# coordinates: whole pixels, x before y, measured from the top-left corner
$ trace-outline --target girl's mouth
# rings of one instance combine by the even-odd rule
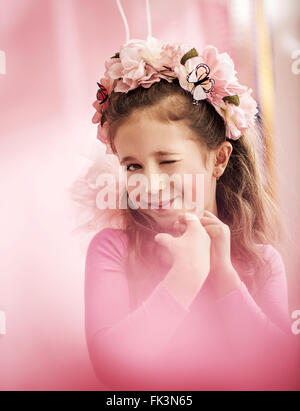
[[[170,200],[164,201],[166,202],[152,203],[153,208],[154,207],[156,208],[152,209],[160,212],[164,212],[170,209],[172,205],[173,204],[175,199],[179,197],[177,196]],[[148,203],[148,204],[151,210],[151,204]]]
[[[147,209],[155,211],[165,211],[169,210],[174,202],[181,197],[181,195],[177,195],[177,196],[173,198],[162,202],[163,201],[157,202],[148,202],[140,201],[140,205],[142,209]]]

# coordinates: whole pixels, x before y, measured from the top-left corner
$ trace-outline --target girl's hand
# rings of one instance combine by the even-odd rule
[[[189,277],[193,282],[201,287],[205,280],[210,270],[210,238],[197,216],[190,213],[185,213],[178,216],[178,224],[185,227],[184,233],[178,237],[173,236],[167,233],[160,233],[155,236],[155,241],[167,249],[168,253],[171,255],[173,267],[179,268],[182,272],[183,276],[187,273],[191,274]]]
[[[221,220],[208,210],[204,210],[203,217],[200,217],[200,220],[206,231],[210,237],[212,242],[211,249],[211,272],[218,272],[234,268],[232,266],[230,252],[230,229],[228,225],[224,224]]]
[[[231,263],[230,246],[230,230],[229,226],[225,224],[212,213],[207,210],[204,210],[203,217],[199,217],[202,225],[208,234],[211,240],[210,272],[209,274],[208,281],[216,294],[219,298],[239,286],[241,283],[239,276]],[[183,233],[185,230],[185,226],[181,220],[174,223],[174,227],[179,233]]]
[[[199,217],[203,226],[210,237],[211,241],[211,267],[209,279],[218,297],[223,295],[237,287],[242,283],[239,276],[233,266],[231,260],[230,246],[231,242],[231,234],[229,226],[222,222],[221,220],[208,210],[204,210],[203,217]]]

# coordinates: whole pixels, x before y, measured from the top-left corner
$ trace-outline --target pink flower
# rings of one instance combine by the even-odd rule
[[[92,118],[92,122],[95,124],[101,122],[101,120],[103,113],[106,109],[109,103],[108,99],[102,103],[101,103],[98,99],[94,101],[93,106],[96,110],[96,112]],[[109,95],[113,89],[113,86],[114,82],[112,79],[108,78],[101,78],[99,82],[100,84],[104,86],[107,91]]]
[[[102,114],[100,110],[100,104],[98,100],[95,100],[93,104],[93,106],[96,110],[96,112],[93,117],[92,120],[93,123],[96,124],[100,122],[102,117]]]
[[[178,78],[181,87],[190,92],[192,92],[193,88],[194,88],[194,84],[187,81],[187,77],[195,68],[198,64],[203,63],[203,60],[198,55],[197,57],[193,57],[188,59],[183,66],[180,61],[174,69]]]
[[[146,40],[132,40],[128,43],[122,46],[119,53],[119,58],[114,58],[105,62],[106,72],[103,74],[107,77],[117,81],[114,91],[119,92],[127,92],[140,86],[148,88],[154,83],[159,81],[163,78],[170,82],[176,77],[176,73],[174,73],[173,69],[180,59],[182,54],[182,50],[180,46],[165,45],[155,38],[151,37]]]
[[[235,70],[233,61],[227,53],[218,53],[218,51],[215,47],[211,46],[206,46],[201,55],[204,63],[208,65],[210,69],[210,77],[214,79],[215,83],[213,95],[220,95],[223,97],[229,94],[227,89],[230,85],[237,84],[236,72]]]
[[[106,70],[104,74],[105,78],[113,80],[120,78],[122,75],[123,66],[122,66],[120,58],[110,58],[109,60],[105,61],[105,66]]]
[[[103,143],[106,144],[106,150],[105,154],[114,154],[111,148],[111,146],[108,139],[108,122],[105,122],[102,127],[100,123],[98,126],[97,133],[97,139]]]
[[[161,66],[160,65],[160,60],[162,55],[162,51],[163,43],[159,40],[155,38],[151,37],[148,37],[147,40],[133,40],[133,47],[138,47],[139,53],[142,59],[148,64],[152,66],[156,69],[159,70]]]
[[[98,100],[94,100],[93,107],[96,108],[96,112],[92,118],[92,122],[95,124],[99,123],[97,129],[97,139],[103,143],[107,145],[105,154],[114,154],[111,149],[110,142],[109,144],[108,137],[108,123],[106,120],[103,125],[104,126],[101,126],[101,122],[102,114],[101,109],[105,104],[106,106],[107,102],[101,105]]]
[[[221,103],[223,97],[231,94],[230,87],[234,85],[238,86],[236,75],[233,62],[227,53],[219,54],[216,48],[212,46],[208,46],[204,48],[202,55],[190,58],[186,61],[184,65],[180,64],[176,66],[176,71],[179,77],[180,86],[189,91],[193,90],[194,84],[187,81],[187,77],[195,68],[199,64],[205,64],[210,68],[209,77],[214,80],[214,87],[213,92],[207,95],[208,100],[212,103]]]
[[[188,76],[196,68],[198,64],[204,64],[208,66],[209,70],[208,77],[213,80],[213,90],[207,93],[203,93],[204,97],[212,104],[220,115],[224,118],[226,125],[226,136],[233,139],[239,138],[254,121],[255,116],[257,113],[257,106],[255,101],[250,95],[252,91],[246,87],[239,84],[236,74],[233,61],[227,53],[219,53],[215,47],[211,46],[206,46],[200,56],[189,58],[184,65],[180,64],[175,68],[181,86],[192,93],[195,87],[194,83],[188,82]],[[224,97],[236,95],[239,97],[239,106],[223,100]]]
[[[117,83],[114,91],[119,92],[127,92],[132,89],[136,88],[138,85],[138,80],[144,76],[145,72],[144,68],[145,64],[141,57],[138,44],[132,42],[128,44],[121,47],[119,54],[120,58],[112,58],[108,61],[105,62],[106,71],[105,71],[104,75],[109,78],[117,80]]]
[[[250,126],[254,124],[254,120],[256,115],[258,111],[256,101],[251,97],[252,89],[247,89],[239,94],[239,99],[240,103],[239,106],[222,101],[221,105],[214,104],[214,106],[217,111],[224,119],[226,127],[226,137],[236,140],[244,134]]]
[[[114,87],[115,83],[114,79],[113,79],[109,77],[102,77],[99,82],[105,87],[109,95],[112,92]]]
[[[160,61],[160,66],[167,66],[171,68],[174,72],[174,68],[179,64],[182,57],[185,53],[185,50],[182,45],[178,44],[170,45],[172,44],[164,44],[162,47],[162,55]]]

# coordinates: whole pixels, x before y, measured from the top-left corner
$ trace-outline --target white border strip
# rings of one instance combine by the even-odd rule
[[[6,334],[6,317],[5,312],[0,310],[0,336]]]

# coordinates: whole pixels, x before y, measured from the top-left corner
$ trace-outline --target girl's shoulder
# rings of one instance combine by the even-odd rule
[[[111,255],[120,256],[124,253],[127,248],[128,244],[128,237],[125,230],[119,228],[105,227],[95,234],[90,241],[88,248],[88,253],[95,252],[107,255]]]
[[[277,258],[281,258],[281,255],[279,251],[271,244],[256,244],[256,246],[260,248],[265,257],[272,258],[276,257]]]
[[[108,239],[106,240],[112,239],[114,240],[119,239],[123,241],[127,241],[128,239],[127,233],[124,229],[109,227],[104,227],[93,236],[92,241],[100,241],[104,239]]]
[[[285,271],[285,268],[283,260],[281,255],[277,248],[270,244],[256,244],[261,250],[262,253],[265,260],[270,264],[271,270],[271,274],[281,273]]]

